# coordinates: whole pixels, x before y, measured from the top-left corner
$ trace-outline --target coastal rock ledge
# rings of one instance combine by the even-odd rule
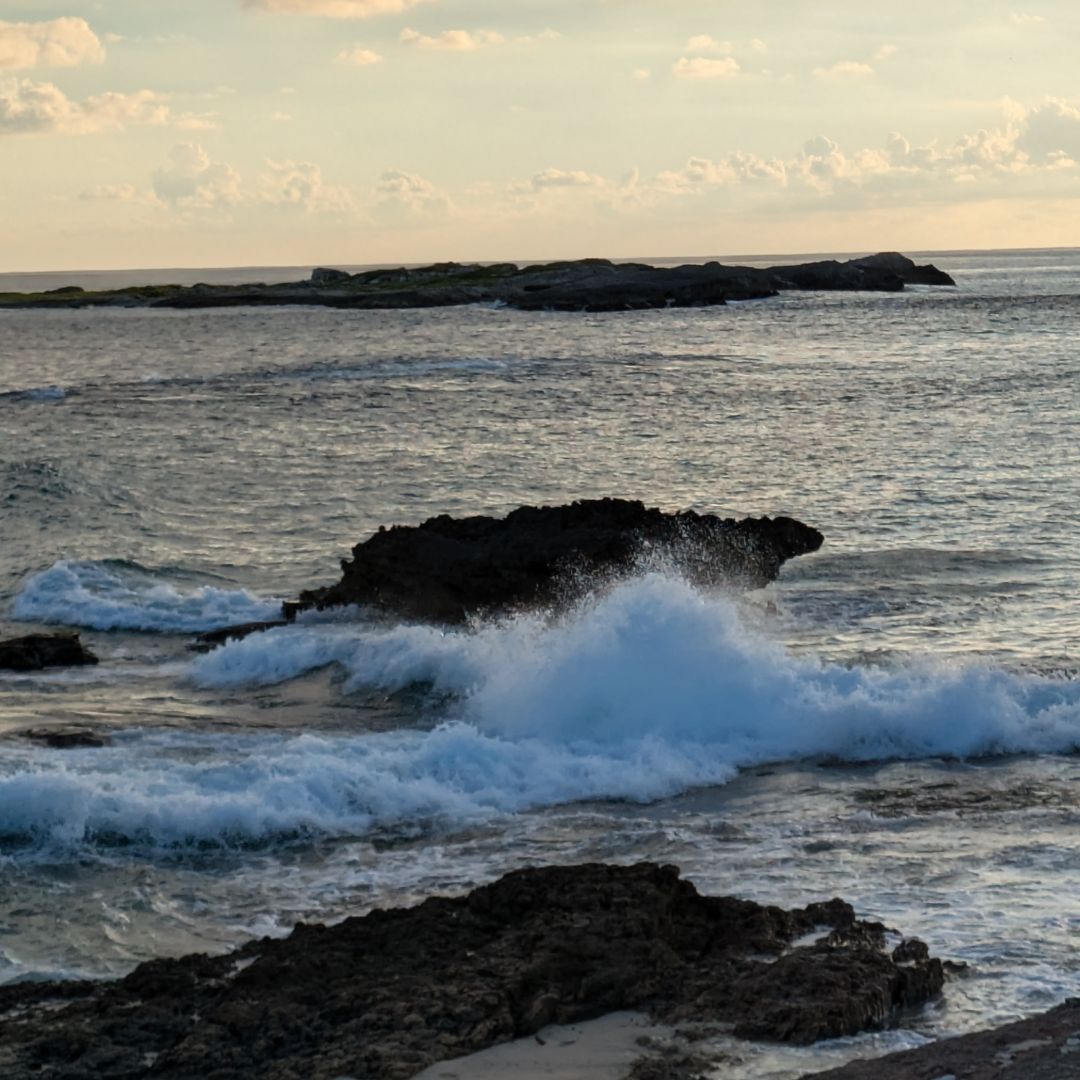
[[[292,619],[299,611],[354,604],[381,608],[403,617],[457,624],[475,614],[553,602],[574,586],[574,580],[624,572],[655,554],[699,584],[757,588],[775,579],[785,560],[817,550],[825,538],[816,530],[789,517],[729,519],[694,512],[666,513],[637,501],[608,498],[552,507],[520,507],[502,519],[481,516],[456,519],[444,514],[418,525],[384,528],[352,549],[352,559],[342,561],[343,577],[337,584],[301,593],[298,601],[285,604],[285,616]]]
[[[194,956],[144,963],[124,979],[107,983],[31,983],[0,987],[0,1074],[7,1080],[191,1080],[194,1076],[222,1080],[405,1080],[429,1065],[535,1032],[550,1023],[576,1023],[618,1010],[648,1008],[660,1021],[730,1024],[736,1037],[804,1043],[885,1027],[941,990],[942,966],[916,938],[887,952],[883,925],[856,920],[851,906],[837,899],[790,911],[733,898],[703,897],[672,867],[646,863],[626,868],[597,864],[520,870],[460,898],[432,898],[411,909],[380,910],[331,926],[299,924],[285,940],[261,939],[223,957]]]

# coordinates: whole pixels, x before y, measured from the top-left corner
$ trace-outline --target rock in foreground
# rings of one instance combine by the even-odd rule
[[[77,633],[54,633],[50,634],[33,634],[0,642],[0,670],[35,671],[48,667],[89,665],[98,663],[97,657],[83,646]]]
[[[899,1052],[871,1060],[859,1060],[842,1067],[814,1074],[804,1080],[968,1080],[1075,1080],[1080,1074],[1080,999],[1073,998],[1045,1013],[995,1029],[941,1040],[913,1050]]]
[[[301,925],[285,940],[262,939],[224,957],[192,956],[143,964],[123,980],[100,984],[33,984],[0,988],[0,1074],[8,1080],[117,1080],[214,1078],[220,1080],[305,1080],[407,1078],[429,1064],[535,1032],[550,1022],[573,1023],[620,1009],[649,1007],[663,1020],[730,1023],[737,1036],[806,1042],[885,1026],[941,990],[942,967],[918,941],[907,942],[902,962],[885,952],[883,926],[857,921],[850,906],[837,899],[790,912],[737,899],[703,897],[671,867],[645,864],[625,868],[594,864],[517,871],[460,899],[431,898],[416,908],[380,911],[333,926]],[[792,947],[792,942],[814,930],[822,935],[815,944]]]
[[[819,531],[788,517],[728,519],[688,512],[667,514],[636,501],[605,499],[581,501],[559,507],[521,507],[502,519],[478,516],[458,520],[443,514],[414,527],[398,526],[381,530],[352,549],[352,560],[342,561],[343,578],[335,585],[302,593],[298,602],[285,605],[287,618],[305,609],[353,604],[378,607],[408,618],[458,624],[474,613],[506,611],[518,606],[552,602],[575,574],[593,577],[629,569],[644,551],[660,549],[683,572],[698,582],[754,588],[774,580],[785,560],[817,550],[824,540]]]

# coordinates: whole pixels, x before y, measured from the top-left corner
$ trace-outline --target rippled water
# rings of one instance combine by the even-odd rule
[[[915,1025],[917,1033],[963,1030],[1039,1010],[1077,991],[1075,746],[1080,742],[1080,685],[1076,681],[1080,380],[1080,252],[1058,251],[935,257],[961,287],[899,294],[801,294],[723,308],[610,315],[525,314],[485,307],[417,312],[278,310],[0,312],[0,635],[44,624],[77,625],[103,662],[98,668],[0,678],[0,978],[119,973],[145,957],[226,947],[249,936],[487,880],[516,865],[589,858],[674,860],[703,887],[789,905],[837,894],[971,967]],[[311,621],[193,659],[186,647],[191,631],[267,616],[280,598],[336,577],[338,557],[381,524],[601,495],[633,496],[666,508],[798,516],[826,533],[823,552],[788,564],[779,583],[749,598],[702,596],[657,567],[555,620],[524,617],[449,634],[365,617]],[[112,734],[110,747],[59,752],[16,737],[17,731],[74,722]],[[808,1068],[805,1054],[784,1061],[748,1050],[745,1076]]]

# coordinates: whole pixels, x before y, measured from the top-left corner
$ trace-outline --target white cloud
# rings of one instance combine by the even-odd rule
[[[1019,117],[1019,129],[1016,140],[1017,148],[1037,161],[1063,155],[1074,160],[1080,160],[1080,109],[1059,99],[1050,99],[1043,104],[1024,111],[1023,115]]]
[[[139,195],[134,185],[130,184],[101,184],[80,193],[79,198],[86,201],[134,202],[139,200]]]
[[[602,177],[579,170],[566,171],[556,168],[548,168],[534,175],[531,181],[531,187],[535,190],[555,188],[580,187],[589,187],[603,185],[604,181]]]
[[[1046,22],[1045,17],[1035,14],[1020,12],[1012,12],[1009,17],[1011,22],[1015,25],[1036,25]]]
[[[292,14],[338,18],[365,18],[378,15],[399,14],[412,7],[427,0],[244,0],[244,7],[280,14]]]
[[[190,129],[213,127],[213,120],[206,115],[173,113],[163,96],[147,89],[130,93],[107,92],[81,102],[70,99],[54,84],[12,78],[0,84],[0,134],[52,133],[59,134],[91,134],[134,126],[173,126]]]
[[[0,70],[24,70],[42,67],[71,67],[86,63],[101,63],[105,57],[105,50],[100,40],[83,18],[63,17],[51,21],[35,22],[0,22]]]
[[[813,75],[819,79],[831,81],[838,81],[863,78],[873,75],[874,70],[871,65],[857,61],[840,61],[828,67],[817,67],[813,69]]]
[[[320,167],[312,162],[297,162],[289,160],[280,162],[267,161],[267,171],[259,177],[259,200],[278,206],[302,208],[306,213],[346,213],[354,208],[353,198],[347,188],[327,183],[323,177]]]
[[[749,46],[752,51],[759,53],[764,53],[768,51],[768,47],[765,41],[757,38],[750,39]]]
[[[404,44],[427,50],[469,52],[493,45],[505,44],[505,37],[498,32],[487,30],[470,31],[458,29],[444,31],[437,36],[423,35],[410,28],[405,28],[400,33],[399,40]]]
[[[370,49],[360,46],[356,46],[341,51],[337,57],[337,62],[344,65],[358,67],[369,66],[381,63],[384,59],[381,55]]]
[[[730,79],[736,77],[740,71],[739,63],[732,57],[728,56],[721,58],[713,58],[697,57],[691,58],[683,57],[676,61],[672,69],[673,73],[677,78],[688,79]]]
[[[426,221],[441,220],[454,214],[455,208],[449,197],[437,190],[434,184],[419,175],[395,169],[383,171],[374,187],[377,200],[372,209],[374,219],[386,225],[410,225]]]
[[[897,53],[897,46],[887,43],[878,47],[873,54],[873,59],[878,62],[889,59]]]
[[[229,164],[212,161],[207,152],[200,144],[190,142],[176,145],[170,153],[168,165],[154,172],[152,178],[153,191],[159,200],[177,209],[184,210],[209,209],[234,205],[242,199],[240,175]]]
[[[651,73],[650,69],[644,68],[638,68],[633,70],[632,77],[637,80],[642,81],[647,80],[651,78]]]
[[[692,36],[688,40],[685,49],[696,52],[719,52],[730,53],[734,49],[729,41],[718,41],[706,34]]]

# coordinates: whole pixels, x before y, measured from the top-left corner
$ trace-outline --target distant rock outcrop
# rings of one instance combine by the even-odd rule
[[[644,553],[660,551],[669,562],[697,582],[747,588],[760,587],[775,579],[784,560],[817,550],[824,540],[819,531],[788,517],[727,519],[691,511],[668,514],[637,501],[603,498],[554,507],[521,507],[504,518],[438,516],[419,525],[384,528],[353,548],[351,560],[342,561],[343,577],[337,584],[301,593],[298,601],[284,606],[287,618],[302,610],[353,604],[382,608],[404,617],[456,624],[477,613],[504,611],[525,605],[552,602],[574,576],[590,578],[629,570]]]
[[[882,924],[857,921],[850,905],[838,899],[790,911],[733,898],[703,897],[671,867],[645,863],[630,867],[592,865],[523,869],[457,899],[433,898],[411,909],[381,910],[331,926],[301,924],[284,940],[264,938],[221,958],[202,955],[144,963],[122,980],[106,983],[36,983],[0,986],[0,1071],[6,1080],[191,1080],[330,1080],[343,1077],[406,1080],[428,1065],[536,1032],[550,1022],[575,1023],[621,1009],[648,1008],[661,1020],[729,1025],[737,1037],[804,1043],[888,1027],[906,1010],[935,996],[943,986],[942,964],[913,941],[902,962],[888,951]],[[795,944],[812,933],[813,944]]]
[[[19,671],[36,671],[47,667],[97,664],[99,659],[83,646],[77,633],[52,633],[48,634],[36,634],[0,641],[0,669]]]
[[[593,258],[542,264],[478,264],[440,263],[425,267],[380,269],[355,273],[319,266],[306,281],[268,285],[137,286],[111,291],[84,291],[74,286],[35,294],[0,294],[0,308],[27,307],[143,306],[180,308],[300,304],[367,309],[435,307],[485,302],[500,303],[522,310],[614,312],[653,308],[702,306],[770,297],[785,289],[900,290],[908,283],[953,285],[952,278],[933,267],[919,267],[898,253],[883,253],[845,262],[825,261],[763,269],[712,262],[666,267]]]

